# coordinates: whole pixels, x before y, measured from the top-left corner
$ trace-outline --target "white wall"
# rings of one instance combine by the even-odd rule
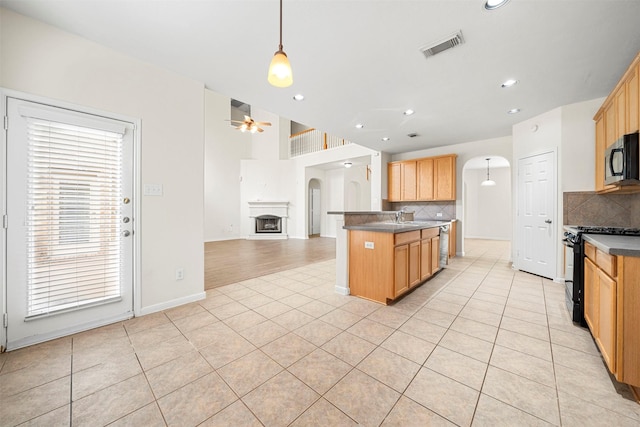
[[[592,118],[605,100],[604,97],[584,102],[563,106],[561,110],[562,119],[561,138],[562,142],[561,157],[561,188],[563,192],[580,191],[595,191],[595,123]]]
[[[465,238],[476,238],[502,240],[511,240],[512,236],[511,175],[510,167],[491,168],[489,177],[496,182],[496,186],[481,186],[482,181],[486,180],[486,169],[465,169],[463,173],[466,197],[464,206],[465,212]]]
[[[593,118],[604,98],[592,100],[560,107],[517,124],[513,126],[513,182],[517,183],[518,159],[552,151],[556,153],[557,186],[556,191],[557,214],[555,219],[556,251],[556,279],[561,280],[563,269],[563,247],[559,238],[562,234],[563,208],[563,191],[593,191],[595,187],[594,171],[595,167],[595,126]],[[515,212],[517,205],[517,185],[514,184],[514,243],[512,249],[515,253],[520,244],[516,227]],[[517,260],[514,256],[514,261],[517,269]]]
[[[203,169],[204,107],[203,84],[180,76],[124,55],[105,47],[4,9],[0,9],[0,62],[2,70],[0,87],[141,119],[141,182],[163,184],[163,197],[144,197],[140,200],[142,216],[138,218],[137,229],[141,239],[141,260],[140,302],[141,312],[148,312],[202,297],[204,289],[203,216]],[[185,279],[179,282],[174,279],[177,266],[185,269]]]
[[[253,221],[249,216],[248,201],[282,201],[289,202],[287,225],[287,231],[290,237],[292,230],[296,230],[298,221],[305,222],[305,218],[296,215],[298,203],[296,196],[296,184],[298,180],[293,162],[284,160],[249,160],[240,160],[241,175],[240,198],[240,210],[241,232],[242,237],[247,237],[252,231]]]
[[[345,187],[344,192],[344,210],[349,211],[366,211],[371,209],[371,187],[370,182],[367,178],[367,165],[354,165],[353,167],[344,170],[344,183]]]
[[[240,191],[240,159],[250,158],[252,142],[251,134],[239,132],[226,121],[230,113],[230,98],[209,90],[205,90],[205,133],[204,202],[204,223],[205,227],[204,236],[204,241],[213,241],[233,239],[241,238]]]

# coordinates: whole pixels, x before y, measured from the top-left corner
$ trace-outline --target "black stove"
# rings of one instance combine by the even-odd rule
[[[632,236],[640,236],[640,228],[611,227],[603,226],[565,226],[565,230],[563,244],[573,252],[573,273],[565,279],[566,289],[566,300],[567,306],[574,322],[586,326],[584,318],[584,242],[582,236],[584,234],[623,235]],[[567,261],[571,255],[567,254]]]

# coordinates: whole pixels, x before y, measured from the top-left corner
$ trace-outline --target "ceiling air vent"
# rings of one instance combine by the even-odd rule
[[[441,39],[434,43],[424,46],[420,49],[425,56],[427,58],[431,57],[446,50],[450,49],[463,43],[464,41],[461,30],[443,39]]]
[[[409,133],[407,136],[411,138],[414,138],[418,136],[418,134],[414,132],[415,133]]]

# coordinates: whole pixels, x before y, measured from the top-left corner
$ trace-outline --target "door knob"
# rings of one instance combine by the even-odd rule
[[[127,237],[132,233],[128,230],[124,230],[122,233],[123,237]]]
[[[551,221],[553,220],[547,219],[546,218],[545,223],[550,224],[553,222]]]

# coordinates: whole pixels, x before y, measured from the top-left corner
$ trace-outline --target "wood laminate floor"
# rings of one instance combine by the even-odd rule
[[[335,258],[335,238],[314,237],[309,239],[267,240],[247,240],[243,239],[213,242],[205,242],[205,290],[265,275]]]

